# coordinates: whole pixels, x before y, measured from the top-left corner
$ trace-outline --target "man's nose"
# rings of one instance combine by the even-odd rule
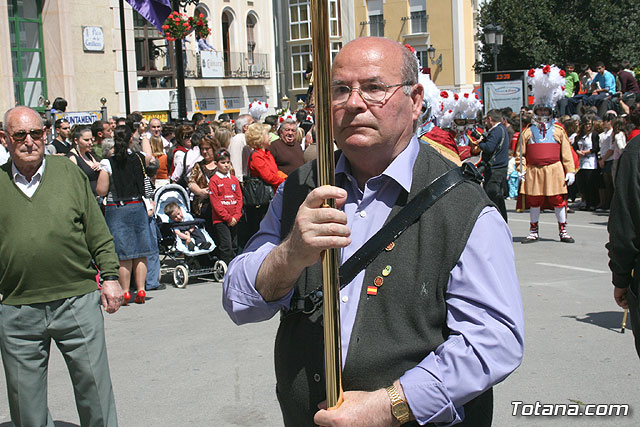
[[[350,88],[350,92],[348,97],[345,103],[345,107],[352,108],[362,109],[366,109],[367,105],[363,98],[359,88],[355,87],[356,88]]]

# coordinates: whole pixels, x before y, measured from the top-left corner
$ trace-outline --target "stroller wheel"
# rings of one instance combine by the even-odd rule
[[[219,282],[222,282],[227,270],[227,266],[225,262],[221,260],[215,261],[213,274],[214,275],[214,279]]]
[[[177,265],[174,271],[173,276],[174,285],[179,288],[185,288],[188,282],[189,278],[189,273],[188,268],[184,265]]]

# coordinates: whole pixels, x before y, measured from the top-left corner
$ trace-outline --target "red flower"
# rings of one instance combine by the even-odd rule
[[[560,75],[561,77],[565,77],[566,75],[565,71],[564,70],[560,70]]]
[[[561,86],[561,90],[564,91],[565,91],[565,86]]]
[[[265,102],[265,107],[268,108],[268,104],[266,103]]]
[[[549,65],[545,65],[542,69],[543,74],[549,74],[551,70],[551,69]]]
[[[199,16],[199,18],[204,18],[204,14],[202,13],[200,13]]]
[[[475,95],[475,99],[479,99],[479,97],[476,93]]]
[[[279,120],[280,123],[284,122],[284,118],[282,117],[280,117]]]
[[[195,25],[199,26],[203,26],[204,25],[202,21],[200,21]]]
[[[440,96],[444,98],[448,98],[449,95],[448,94],[446,91],[441,91]]]
[[[469,97],[469,94],[468,93],[464,93],[464,97],[467,98]]]
[[[456,102],[459,98],[458,94],[456,93],[454,93],[454,100],[456,100]]]
[[[452,112],[451,108],[449,111],[448,109],[448,113],[452,113]]]
[[[252,103],[249,104],[249,109],[253,108],[252,107]]]
[[[170,28],[169,25],[163,25],[162,28],[164,30],[168,30]]]
[[[440,111],[444,111],[444,107],[443,103],[440,103]]]
[[[531,78],[533,78],[535,74],[535,71],[532,67],[528,72],[528,76]]]

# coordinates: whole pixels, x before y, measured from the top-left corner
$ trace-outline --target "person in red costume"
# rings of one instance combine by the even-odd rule
[[[530,208],[530,233],[521,243],[531,243],[539,241],[539,220],[541,207],[546,203],[550,204],[554,209],[558,224],[560,241],[566,243],[576,242],[566,231],[566,199],[567,189],[575,180],[575,168],[569,140],[564,127],[552,117],[553,108],[562,95],[564,78],[562,70],[557,67],[548,65],[541,68],[529,71],[529,82],[532,86],[535,100],[533,123],[522,130],[516,153],[521,161],[519,169],[522,180],[521,193],[525,195]]]

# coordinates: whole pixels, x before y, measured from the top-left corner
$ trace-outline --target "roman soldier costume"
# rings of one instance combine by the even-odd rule
[[[525,195],[527,203],[530,207],[530,233],[521,243],[531,243],[539,240],[539,219],[541,207],[545,205],[553,206],[558,222],[560,241],[567,243],[574,243],[574,239],[566,232],[566,202],[567,188],[575,179],[575,168],[569,140],[564,127],[551,116],[558,99],[562,97],[564,79],[562,70],[555,66],[547,66],[529,71],[529,80],[535,100],[533,124],[522,131],[519,140],[517,154],[520,161],[519,170],[523,179],[520,192]]]

